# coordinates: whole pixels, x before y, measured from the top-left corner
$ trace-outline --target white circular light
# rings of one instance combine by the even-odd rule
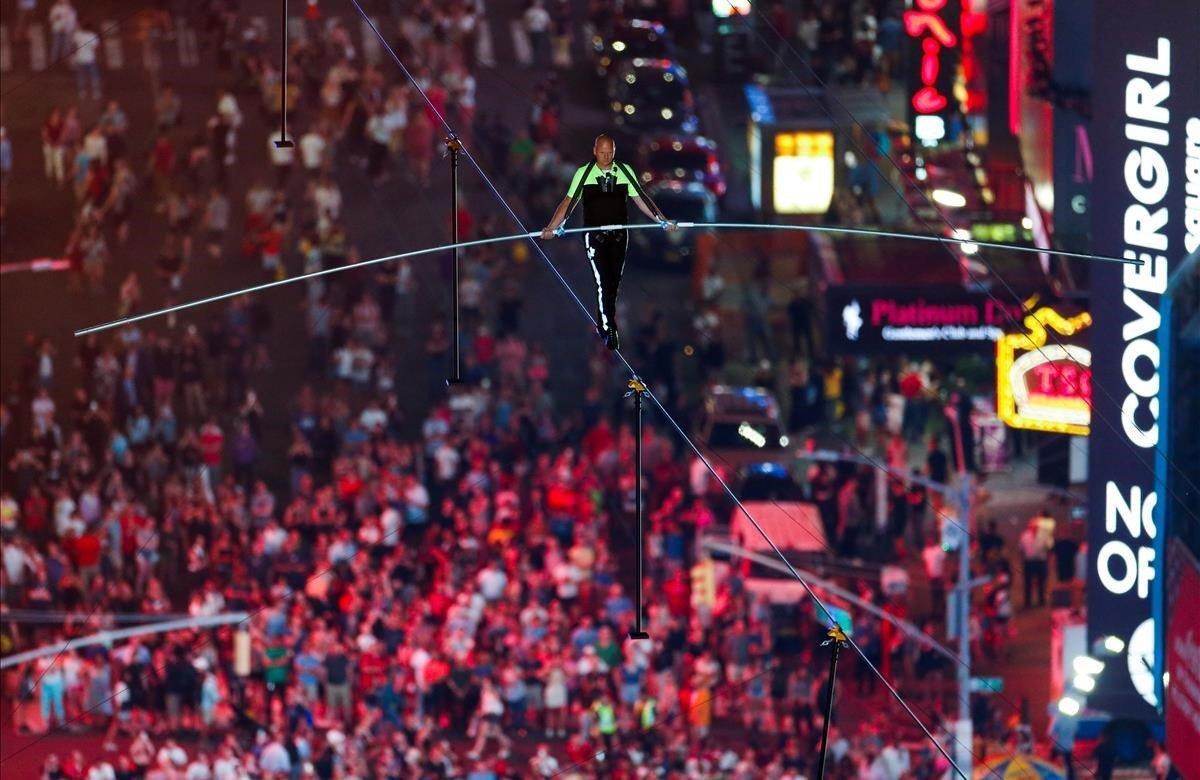
[[[1096,683],[1095,678],[1088,675],[1081,674],[1075,676],[1073,680],[1073,687],[1078,690],[1084,693],[1090,693],[1095,689]]]
[[[1081,655],[1074,658],[1072,664],[1072,668],[1077,675],[1082,675],[1097,676],[1104,670],[1105,666],[1103,662],[1089,656]]]
[[[1064,697],[1058,701],[1058,709],[1060,713],[1069,717],[1073,717],[1079,713],[1081,708],[1081,704],[1079,700],[1071,697]]]

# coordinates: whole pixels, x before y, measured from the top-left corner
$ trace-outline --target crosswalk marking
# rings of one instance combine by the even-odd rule
[[[525,30],[521,21],[517,19],[510,20],[510,31],[517,61],[522,65],[531,65],[533,60],[532,55],[532,50],[528,35]]]
[[[156,33],[151,32],[142,43],[142,65],[145,70],[156,75],[162,66],[162,58],[160,46],[160,42]]]
[[[168,42],[156,31],[139,45],[133,38],[133,32],[111,19],[105,19],[98,26],[101,42],[100,52],[104,69],[111,71],[123,70],[130,64],[125,57],[126,44],[132,45],[130,57],[148,71],[158,71],[173,64]],[[176,51],[180,68],[193,68],[202,66],[197,31],[180,17],[176,22]],[[34,73],[44,71],[52,64],[48,62],[49,47],[48,30],[43,24],[33,23],[28,26],[29,66]],[[384,59],[383,47],[366,19],[360,19],[356,44],[364,63],[378,66]],[[480,65],[491,68],[497,65],[494,34],[487,18],[479,18],[477,28],[475,56]],[[10,72],[17,66],[16,42],[8,25],[0,25],[0,72]],[[509,26],[517,61],[524,65],[532,64],[532,51],[528,35],[519,20],[513,20]],[[290,41],[305,41],[312,30],[303,16],[289,16],[286,21]],[[250,25],[266,30],[271,29],[267,17],[251,17]],[[378,20],[373,17],[369,20],[378,27]],[[336,21],[329,18],[324,27]]]
[[[493,40],[489,22],[485,19],[480,19],[477,24],[476,57],[478,63],[486,67],[495,67],[496,63]]]
[[[122,69],[124,64],[122,38],[119,23],[114,20],[104,20],[100,27],[102,37],[104,57],[107,69],[112,70]]]
[[[7,72],[11,70],[12,66],[12,53],[7,26],[0,24],[0,72]]]
[[[176,35],[180,65],[187,67],[193,67],[200,64],[196,34],[194,29],[189,26],[184,18],[180,17],[177,21],[177,31]]]
[[[28,31],[28,38],[30,46],[30,69],[37,72],[44,71],[47,66],[47,56],[45,32],[42,24],[30,24]]]
[[[381,49],[378,38],[373,30],[378,29],[378,21],[373,16],[369,19],[361,19],[362,46],[364,61],[371,65],[378,65],[381,59]]]

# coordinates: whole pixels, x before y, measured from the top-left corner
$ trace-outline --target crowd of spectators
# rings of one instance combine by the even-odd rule
[[[633,435],[619,413],[620,390],[603,349],[589,356],[588,391],[569,414],[555,404],[556,369],[539,346],[521,337],[521,262],[482,250],[465,256],[462,294],[464,387],[445,393],[450,336],[435,322],[425,337],[428,414],[400,403],[398,344],[410,331],[415,272],[405,262],[313,281],[289,294],[303,308],[310,383],[264,403],[275,357],[269,344],[274,312],[262,298],[235,299],[213,315],[165,319],[80,339],[72,372],[49,340],[31,333],[0,410],[1,609],[50,615],[54,623],[0,622],[0,649],[5,653],[109,629],[132,615],[208,619],[243,611],[249,617],[225,626],[148,635],[119,645],[73,648],[18,667],[3,679],[14,730],[102,733],[104,757],[50,757],[44,771],[49,778],[433,777],[640,776],[653,769],[690,777],[801,777],[812,773],[827,689],[818,622],[805,610],[775,608],[747,586],[745,569],[706,557],[696,540],[729,507],[701,464],[651,428],[643,441],[649,526],[646,623],[652,642],[631,642]],[[66,249],[75,286],[98,294],[116,288],[118,317],[148,309],[152,289],[168,304],[193,288],[192,266],[254,264],[268,280],[353,262],[359,255],[341,212],[346,169],[425,186],[440,139],[436,119],[411,88],[364,62],[345,27],[313,15],[289,54],[300,77],[286,92],[262,31],[216,0],[203,5],[203,29],[227,80],[205,115],[189,116],[170,81],[154,84],[153,127],[133,127],[117,100],[51,111],[42,130],[44,175],[73,200],[78,218]],[[563,167],[557,154],[560,89],[552,77],[537,88],[528,126],[511,133],[499,117],[474,117],[477,5],[420,1],[388,29],[402,56],[415,51],[422,87],[459,128],[480,128],[480,143],[527,195]],[[946,769],[932,747],[894,725],[866,667],[851,660],[853,728],[831,733],[831,771],[840,777],[935,777]],[[868,480],[855,472],[821,472],[810,481],[836,547],[853,557],[897,558],[896,535],[917,548],[928,530],[910,517],[870,543]],[[880,401],[903,377],[859,377],[848,364],[795,375],[797,431],[867,412],[871,436]],[[937,679],[939,661],[864,615],[855,625],[862,647],[894,679]],[[126,244],[133,220],[165,224],[156,285],[132,271],[117,286],[109,259]],[[930,688],[927,720],[947,744],[942,695]],[[493,234],[496,224],[463,210],[463,237]],[[286,100],[295,148],[280,148],[274,122]],[[253,182],[235,203],[228,182],[249,169]],[[902,413],[904,431],[918,441],[926,426]],[[866,599],[887,601],[874,582],[854,586]],[[81,101],[102,97],[90,78],[80,81]],[[271,128],[262,139],[243,137],[257,124]],[[916,517],[925,504],[899,493]],[[908,616],[903,593],[888,607]]]
[[[823,82],[840,86],[875,85],[886,91],[894,79],[901,78],[902,55],[905,36],[901,16],[905,6],[893,0],[856,0],[852,2],[834,2],[830,0],[777,0],[765,7],[755,20],[763,47],[761,66],[764,70],[810,83],[814,81],[813,74]]]

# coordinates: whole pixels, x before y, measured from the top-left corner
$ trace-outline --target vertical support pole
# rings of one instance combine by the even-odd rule
[[[458,213],[458,170],[459,154],[462,148],[461,142],[455,133],[451,131],[445,140],[450,162],[452,226],[453,258],[452,306],[453,312],[452,353],[453,364],[451,377],[446,380],[448,386],[462,383],[460,345],[460,264],[458,243],[460,243]]]
[[[960,475],[960,518],[964,531],[960,536],[959,555],[959,576],[957,604],[959,612],[958,621],[959,625],[958,650],[961,661],[957,668],[958,707],[958,718],[956,738],[959,750],[955,760],[958,766],[967,777],[971,777],[973,761],[973,728],[970,703],[970,686],[972,674],[970,635],[971,596],[970,591],[970,536],[973,486],[971,476],[963,469]]]
[[[846,636],[840,626],[835,623],[827,632],[828,637],[821,646],[832,645],[829,672],[829,691],[825,709],[820,748],[819,766],[816,780],[824,780],[828,747],[828,737],[833,715],[836,690],[836,672],[841,649],[848,644]]]
[[[650,638],[644,629],[643,620],[644,543],[643,498],[642,476],[643,398],[646,392],[646,385],[636,376],[628,381],[629,392],[625,396],[633,395],[634,399],[635,413],[635,504],[637,556],[635,588],[635,625],[628,637],[633,640]]]
[[[961,662],[957,668],[958,719],[955,727],[956,764],[966,778],[971,778],[973,769],[973,727],[970,708],[970,684],[972,673],[970,650],[970,615],[971,609],[970,586],[970,536],[973,484],[966,467],[962,426],[970,424],[970,419],[961,419],[954,404],[948,404],[945,409],[946,416],[952,426],[959,478],[959,520],[962,530],[959,536],[959,569],[956,599],[958,649]]]
[[[282,77],[280,137],[274,144],[276,148],[294,148],[294,143],[286,138],[286,123],[288,92],[287,94],[288,52],[289,34],[287,22],[287,0],[281,0],[281,61]]]

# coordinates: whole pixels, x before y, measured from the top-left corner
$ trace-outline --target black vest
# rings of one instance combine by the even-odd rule
[[[615,174],[611,170],[599,177],[600,183],[586,183],[582,185],[582,196],[584,211],[584,226],[593,227],[612,224],[625,224],[627,220],[627,200],[629,196],[628,185],[624,183],[617,183]]]

